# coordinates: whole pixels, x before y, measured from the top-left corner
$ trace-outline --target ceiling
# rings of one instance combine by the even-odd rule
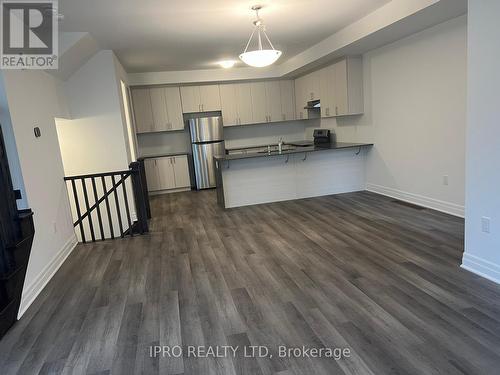
[[[260,13],[266,25],[268,33],[275,47],[283,51],[281,63],[314,45],[339,30],[391,1],[383,0],[239,0],[59,0],[60,13],[65,16],[61,22],[61,31],[90,32],[102,48],[114,50],[127,72],[169,71],[218,68],[217,61],[228,59],[238,59],[251,33],[255,16],[250,7],[256,4],[264,5]]]

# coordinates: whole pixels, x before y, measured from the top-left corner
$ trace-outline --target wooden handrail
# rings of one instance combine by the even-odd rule
[[[125,170],[123,171],[106,172],[102,173],[90,174],[81,175],[69,176],[64,177],[64,181],[83,179],[90,178],[109,177],[113,175],[117,175],[130,174],[132,170]]]

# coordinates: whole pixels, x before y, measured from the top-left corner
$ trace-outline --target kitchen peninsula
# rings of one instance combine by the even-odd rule
[[[284,144],[280,153],[274,146],[246,149],[236,152],[214,157],[217,177],[217,191],[218,203],[223,207],[227,208],[305,198],[365,190],[365,155],[373,144],[361,143],[348,143],[338,142],[325,145],[317,145],[300,143],[293,144]]]

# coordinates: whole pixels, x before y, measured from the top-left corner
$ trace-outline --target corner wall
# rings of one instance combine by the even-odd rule
[[[26,191],[27,205],[34,211],[35,236],[25,281],[19,315],[21,316],[47,283],[76,245],[76,239],[73,228],[67,192],[63,179],[64,175],[54,118],[67,116],[67,109],[62,91],[62,82],[42,71],[26,70],[3,71],[5,90],[18,154]],[[36,139],[32,131],[35,126],[40,127],[42,136]]]
[[[463,16],[446,22],[386,46],[364,54],[364,80],[365,116],[322,120],[322,127],[334,128],[340,141],[374,142],[375,146],[369,154],[367,162],[367,189],[376,192],[459,216],[464,216],[465,187],[465,147],[467,52],[467,17]],[[443,184],[446,176],[448,180],[448,185]]]
[[[500,24],[497,19],[500,12],[500,2],[496,0],[469,0],[469,19],[468,34],[469,40],[468,81],[469,85],[468,98],[467,146],[466,161],[466,241],[462,267],[500,284],[500,152],[500,106],[498,90],[500,86],[500,73],[498,63],[500,59],[500,45],[498,41],[500,33]],[[489,221],[489,234],[482,224],[483,218]]]
[[[101,173],[128,170],[131,159],[120,84],[120,80],[126,80],[126,74],[112,51],[106,50],[97,53],[69,78],[64,84],[64,89],[68,103],[71,119],[57,119],[57,128],[65,176]],[[114,233],[120,233],[115,204],[111,202],[112,217],[114,228]],[[108,221],[107,213],[103,213],[103,224],[104,234],[109,238],[111,232]],[[132,194],[128,198],[132,221],[136,220],[135,203]],[[77,217],[75,203],[71,197],[71,210],[75,221]],[[77,193],[80,202],[83,202],[83,189],[77,184]],[[103,195],[103,187],[98,181],[96,189],[99,197]],[[84,229],[88,239],[90,231],[89,224],[85,220]],[[93,222],[97,223],[97,213],[95,209],[92,214]],[[89,200],[92,206],[95,202],[94,195],[90,193]],[[118,192],[118,198],[120,202],[124,200],[123,192]],[[121,210],[122,218],[126,217],[125,208],[123,204]],[[112,185],[111,180],[106,180],[108,190]],[[77,230],[77,236],[80,241],[82,236]],[[89,180],[88,190],[93,191]],[[124,231],[129,228],[124,222]],[[131,189],[129,182],[127,186]]]

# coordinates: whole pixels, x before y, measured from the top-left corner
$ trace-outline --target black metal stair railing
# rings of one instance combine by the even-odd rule
[[[148,232],[149,206],[143,163],[138,162],[132,162],[129,170],[64,177],[68,185],[68,189],[71,193],[76,214],[75,229],[78,225],[82,243],[87,241],[86,222],[91,241],[121,238],[132,236],[136,233],[143,234]],[[133,197],[137,219],[133,221],[130,204],[129,197]],[[97,228],[95,224],[93,215],[97,217]],[[119,235],[115,233],[115,229],[119,230]]]

